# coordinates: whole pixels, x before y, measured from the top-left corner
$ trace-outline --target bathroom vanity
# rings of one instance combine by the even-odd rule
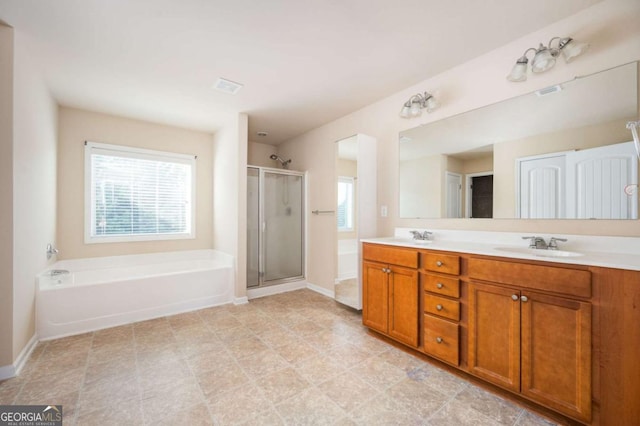
[[[490,244],[443,242],[421,243],[394,238],[363,240],[363,324],[373,330],[426,355],[538,405],[566,417],[569,422],[598,425],[633,424],[640,422],[640,281],[640,267],[636,256],[627,254],[629,269],[619,268],[626,260],[617,256],[616,267],[609,267],[606,256],[572,256],[572,252],[545,253],[542,257],[514,246],[497,249]]]

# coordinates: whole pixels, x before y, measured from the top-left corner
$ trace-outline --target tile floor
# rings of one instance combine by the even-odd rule
[[[62,404],[65,424],[91,425],[186,424],[302,425],[306,424],[365,425],[550,425],[546,420],[370,336],[361,324],[360,314],[308,289],[253,300],[247,305],[218,307],[119,327],[38,344],[20,377],[0,383],[0,404]]]

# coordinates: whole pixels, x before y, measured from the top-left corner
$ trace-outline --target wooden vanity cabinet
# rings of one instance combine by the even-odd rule
[[[425,251],[420,251],[420,279],[423,291],[422,296],[422,302],[423,316],[422,320],[423,338],[422,349],[425,353],[457,367],[460,363],[460,324],[461,312],[459,271],[460,273],[460,259],[459,255]]]
[[[416,250],[364,244],[363,249],[363,324],[396,340],[417,349],[419,342],[419,325],[418,314],[419,298],[417,265],[418,259]]]
[[[640,271],[636,271],[457,253],[441,253],[435,250],[403,248],[364,243],[363,248],[363,323],[368,327],[483,380],[547,409],[546,413],[562,424],[615,425],[640,425]]]
[[[591,366],[592,307],[590,301],[578,299],[592,292],[589,271],[472,258],[469,262],[469,274],[472,279],[477,276],[499,283],[488,284],[472,281],[469,285],[469,341],[468,368],[471,373],[500,386],[521,394],[548,407],[572,417],[587,422],[591,420]],[[522,267],[533,268],[534,275],[525,278],[519,277],[517,273]],[[553,288],[558,295],[546,294],[526,288],[535,287]],[[568,281],[553,282],[555,276]]]

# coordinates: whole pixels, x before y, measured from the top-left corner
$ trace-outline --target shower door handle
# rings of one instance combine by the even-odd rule
[[[266,230],[266,222],[262,222],[262,232],[265,232]]]

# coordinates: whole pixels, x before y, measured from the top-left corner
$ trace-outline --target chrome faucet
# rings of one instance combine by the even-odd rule
[[[432,232],[427,231],[421,232],[414,230],[413,230],[409,232],[413,235],[413,239],[422,241],[429,240],[429,235],[432,235]]]
[[[57,254],[58,254],[59,250],[54,247],[50,242],[49,244],[47,244],[46,250],[47,260],[51,259],[51,257]]]
[[[567,242],[568,240],[564,238],[551,237],[548,244],[547,249],[552,250],[557,250],[558,248],[557,242],[559,241],[563,242]]]
[[[532,236],[523,236],[522,239],[528,239],[530,240],[529,244],[529,248],[534,249],[547,249],[548,247],[547,243],[545,241],[542,237]]]
[[[521,238],[530,240],[529,244],[529,248],[534,249],[540,249],[557,250],[558,248],[557,241],[565,242],[568,240],[563,238],[551,237],[548,243],[542,237],[532,236],[524,236]]]

